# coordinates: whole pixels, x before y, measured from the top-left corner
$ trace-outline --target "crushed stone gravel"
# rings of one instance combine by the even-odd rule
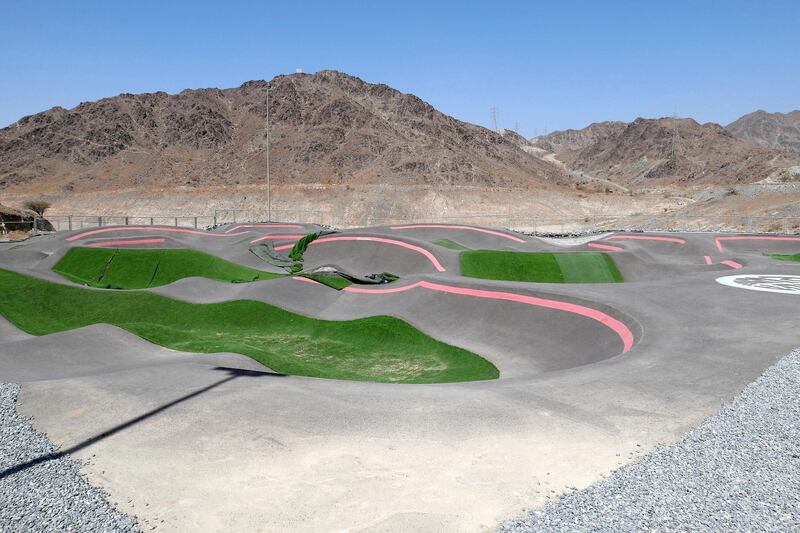
[[[746,387],[741,394],[675,444],[658,448],[638,462],[619,468],[608,477],[582,490],[568,493],[525,516],[505,522],[497,529],[502,532],[694,531],[800,531],[800,349],[796,349],[770,368],[757,380]]]
[[[28,419],[18,414],[15,407],[19,391],[18,384],[4,383],[0,385],[0,532],[15,531],[135,532],[140,530],[135,519],[118,511],[111,506],[102,490],[89,484],[79,471],[80,464],[67,456],[60,455],[46,436],[33,428]]]

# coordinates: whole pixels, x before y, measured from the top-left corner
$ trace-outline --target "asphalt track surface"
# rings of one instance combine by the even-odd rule
[[[293,277],[239,285],[192,277],[151,291],[192,302],[217,302],[243,298],[259,300],[313,317],[341,320],[385,313],[405,319],[433,337],[480,354],[499,367],[500,380],[437,385],[397,385],[279,376],[241,354],[185,354],[156,346],[118,328],[102,324],[41,337],[30,337],[0,318],[0,377],[22,385],[17,409],[77,460],[93,457],[84,472],[143,520],[158,517],[159,530],[367,530],[485,530],[572,487],[581,488],[660,443],[672,442],[712,413],[798,343],[797,317],[800,295],[740,289],[716,283],[716,278],[739,274],[798,275],[800,264],[766,258],[762,252],[793,253],[800,251],[798,237],[703,234],[610,234],[573,247],[492,228],[426,225],[350,229],[308,247],[305,267],[333,264],[355,273],[393,272],[402,278],[388,287],[353,287],[340,292]],[[15,244],[0,244],[0,267],[61,283],[70,283],[50,270],[70,246],[191,247],[244,265],[269,270],[268,266],[247,250],[254,239],[282,246],[317,228],[310,225],[231,225],[209,232],[166,227],[112,228],[58,233]],[[606,251],[615,258],[626,284],[542,284],[461,278],[457,251],[432,244],[445,238],[469,248],[529,251]]]

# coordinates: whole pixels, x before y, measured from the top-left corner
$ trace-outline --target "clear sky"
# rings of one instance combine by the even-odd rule
[[[213,1],[126,1],[2,0],[0,15],[0,126],[56,105],[66,107],[124,92],[179,91],[185,88],[237,86],[250,79],[267,79],[279,73],[336,69],[418,95],[442,111],[469,122],[490,126],[490,107],[496,106],[499,127],[518,128],[526,136],[558,129],[582,127],[594,121],[677,115],[725,124],[754,109],[783,112],[800,108],[800,0],[769,0],[473,2],[465,1],[287,1],[275,2]]]

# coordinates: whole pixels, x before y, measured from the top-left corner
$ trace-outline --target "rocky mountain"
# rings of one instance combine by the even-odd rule
[[[605,122],[529,140],[511,131],[497,132],[449,117],[413,95],[331,70],[312,74],[291,74],[264,81],[252,81],[235,88],[186,90],[180,93],[125,94],[79,105],[72,109],[56,108],[24,118],[0,131],[0,201],[17,208],[33,197],[52,202],[49,218],[70,221],[65,215],[84,216],[93,224],[103,214],[109,223],[131,216],[168,223],[210,224],[217,219],[218,210],[231,220],[309,220],[340,227],[392,223],[396,221],[462,219],[476,224],[532,226],[547,221],[607,214],[663,212],[679,209],[708,209],[724,201],[732,212],[779,213],[798,202],[788,191],[797,183],[800,156],[743,140],[716,124],[700,124],[690,119],[638,119],[631,123]],[[756,183],[757,192],[726,195],[737,184]],[[268,129],[272,186],[268,197],[265,186]]]
[[[549,152],[558,154],[580,150],[586,148],[591,145],[619,134],[626,126],[625,122],[615,121],[604,121],[606,122],[593,123],[586,127],[581,129],[570,129],[561,131],[557,131],[543,136],[537,137],[531,140],[533,145]]]
[[[787,113],[769,113],[763,110],[759,110],[746,115],[726,126],[726,129],[736,137],[763,147],[789,151],[800,154],[800,109]]]
[[[609,123],[599,131],[596,124],[588,127],[585,135],[580,135],[581,130],[562,136],[560,131],[550,135],[557,140],[570,139],[550,145],[570,170],[638,188],[658,186],[707,186],[757,182],[766,178],[775,172],[798,164],[799,158],[773,149],[757,146],[734,137],[731,132],[714,123],[699,124],[692,119],[661,118],[657,119],[639,118],[629,124]],[[545,139],[536,141],[538,146],[549,141]]]
[[[55,108],[20,120],[0,131],[0,191],[21,190],[63,194],[128,189],[143,191],[176,187],[233,186],[263,183],[266,171],[267,89],[269,84],[271,175],[275,184],[418,185],[451,185],[491,187],[540,187],[564,179],[559,168],[531,156],[501,134],[448,117],[417,97],[335,71],[279,76],[270,81],[250,81],[236,88],[187,90],[180,93],[125,94],[79,105],[73,109]]]

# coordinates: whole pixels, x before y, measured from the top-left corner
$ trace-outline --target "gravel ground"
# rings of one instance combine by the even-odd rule
[[[583,490],[569,493],[547,504],[543,509],[504,523],[499,528],[500,532],[672,531],[800,531],[800,348],[769,369],[737,397],[676,444],[659,448],[638,462],[618,469],[607,478]]]
[[[71,531],[134,532],[139,530],[135,519],[119,512],[109,504],[103,491],[90,485],[79,472],[79,463],[66,456],[59,456],[47,437],[33,429],[28,419],[17,414],[15,406],[20,386],[13,384],[0,384],[0,532],[39,531]],[[46,458],[55,453],[54,458],[29,465],[38,458]]]

